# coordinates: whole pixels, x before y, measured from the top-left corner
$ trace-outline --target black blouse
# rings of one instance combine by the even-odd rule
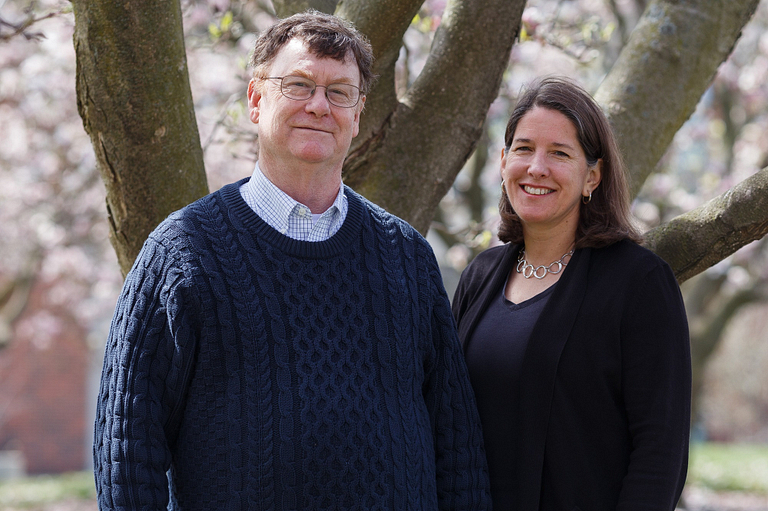
[[[512,460],[514,443],[511,432],[511,425],[516,413],[520,371],[525,351],[533,328],[555,286],[553,285],[541,293],[519,304],[507,300],[502,290],[492,301],[480,320],[467,346],[466,357],[470,378],[476,397],[479,414],[483,428],[484,440],[491,479],[491,491],[495,509],[503,510],[512,508],[513,491],[511,487],[513,479],[513,465]]]

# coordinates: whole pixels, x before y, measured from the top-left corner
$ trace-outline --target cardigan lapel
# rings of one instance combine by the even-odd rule
[[[521,467],[516,479],[521,486],[516,489],[520,503],[518,510],[534,510],[539,508],[546,435],[549,426],[551,405],[559,359],[575,321],[585,295],[592,249],[583,249],[575,252],[532,331],[521,368],[519,405],[520,430],[516,432],[521,460],[529,460],[526,467]]]
[[[485,278],[475,286],[480,299],[476,300],[470,307],[466,314],[471,320],[467,325],[460,325],[460,339],[463,339],[463,349],[466,354],[471,337],[477,325],[483,317],[483,313],[488,307],[490,303],[503,289],[515,260],[514,258],[520,245],[510,243],[505,246],[503,254],[498,264],[496,264],[492,272]]]

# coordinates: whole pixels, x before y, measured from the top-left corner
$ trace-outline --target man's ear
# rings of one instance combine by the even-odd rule
[[[254,78],[249,81],[247,93],[248,101],[249,118],[254,124],[258,124],[259,120],[259,112],[261,96],[261,84],[257,83],[256,78]]]
[[[366,95],[361,95],[359,103],[355,107],[355,112],[352,137],[356,137],[359,133],[359,123],[361,114],[364,108],[364,104],[366,99]]]

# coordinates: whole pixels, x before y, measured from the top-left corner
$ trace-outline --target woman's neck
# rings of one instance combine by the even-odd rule
[[[531,264],[535,266],[546,265],[558,260],[573,248],[575,241],[575,233],[565,233],[558,235],[539,235],[532,233],[524,235],[525,259]]]

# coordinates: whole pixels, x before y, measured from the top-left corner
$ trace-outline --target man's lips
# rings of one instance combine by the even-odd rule
[[[322,127],[304,126],[296,126],[293,128],[297,129],[310,131],[326,133],[331,133],[329,130],[321,128]]]

